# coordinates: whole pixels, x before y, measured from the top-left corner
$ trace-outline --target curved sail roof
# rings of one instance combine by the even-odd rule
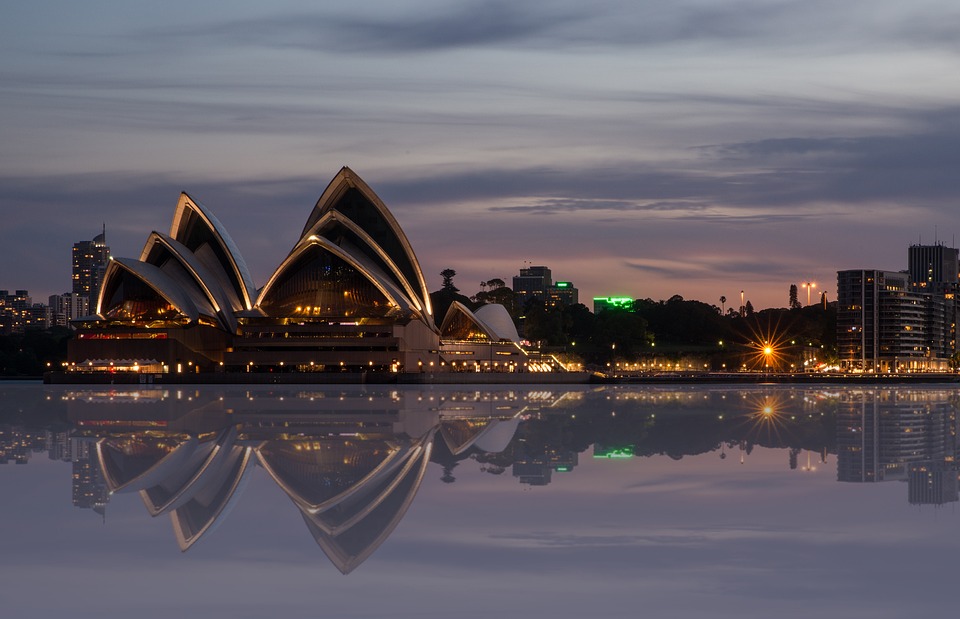
[[[382,249],[370,235],[354,222],[338,211],[332,210],[324,214],[313,226],[304,238],[315,235],[326,238],[354,255],[362,254],[382,269],[398,287],[403,289],[413,302],[416,308],[422,312],[427,303],[421,298],[422,291],[407,279],[387,252]]]
[[[137,259],[115,259],[108,265],[93,321],[122,321],[150,328],[197,322],[237,334],[240,318],[283,318],[308,317],[325,319],[420,320],[434,333],[438,333],[424,276],[407,237],[379,197],[346,166],[332,180],[312,210],[297,244],[258,293],[247,267],[232,238],[212,212],[186,193],[181,193],[168,234],[152,232]]]
[[[116,258],[111,260],[107,267],[102,285],[98,302],[97,313],[101,314],[108,309],[103,306],[107,296],[113,292],[112,279],[122,277],[128,273],[140,281],[165,300],[191,321],[196,321],[202,313],[212,317],[216,317],[216,310],[203,298],[198,295],[192,295],[186,290],[172,277],[155,265],[124,258]]]
[[[504,307],[498,304],[491,304],[485,305],[473,312],[459,301],[452,301],[440,328],[441,338],[453,340],[480,341],[510,341],[515,342],[519,340],[519,336],[511,318]]]
[[[139,261],[158,266],[186,288],[194,288],[207,299],[221,320],[225,329],[235,332],[237,324],[233,308],[239,306],[239,300],[235,296],[229,295],[209,268],[200,261],[186,246],[167,235],[154,231],[149,237],[141,253]]]
[[[518,332],[512,318],[505,307],[500,304],[486,304],[477,309],[474,314],[477,318],[494,331],[498,339],[516,342],[520,339]]]
[[[221,223],[208,209],[185,193],[181,193],[170,229],[170,235],[197,255],[201,260],[224,280],[225,286],[233,290],[241,305],[234,310],[252,309],[254,296],[256,291],[247,267],[236,245]]]
[[[499,340],[494,330],[481,320],[463,304],[458,301],[453,301],[448,309],[440,328],[441,337],[447,339],[477,341]]]
[[[393,216],[373,190],[348,167],[343,167],[329,184],[315,206],[302,231],[301,238],[308,236],[319,220],[330,211],[337,211],[363,229],[381,250],[388,255],[413,288],[420,291],[419,298],[423,301],[426,314],[432,316],[429,294],[420,265],[407,238]]]
[[[404,314],[416,313],[411,302],[402,291],[398,289],[386,274],[374,264],[363,256],[354,256],[324,237],[310,236],[299,243],[274,273],[261,291],[255,305],[271,315],[270,306],[283,303],[275,289],[290,275],[296,275],[296,270],[302,269],[302,260],[311,252],[325,252],[337,258],[362,276],[382,294],[387,303]],[[314,280],[309,282],[298,283],[297,288],[308,297],[315,291],[319,293],[322,282]],[[345,296],[349,296],[350,290],[339,290]],[[313,286],[315,290],[310,290],[308,286]]]

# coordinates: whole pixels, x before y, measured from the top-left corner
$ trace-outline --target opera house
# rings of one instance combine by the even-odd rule
[[[77,336],[71,341],[66,367],[53,378],[70,382],[108,378],[144,382],[184,379],[238,382],[269,374],[272,381],[293,375],[318,382],[358,374],[366,380],[396,380],[436,374],[560,372],[564,369],[552,358],[532,358],[520,347],[514,323],[503,306],[487,304],[474,312],[460,303],[453,303],[443,318],[435,316],[423,271],[403,230],[377,195],[351,169],[343,167],[327,187],[306,220],[298,241],[262,287],[256,287],[236,244],[211,211],[185,193],[180,195],[169,233],[151,232],[138,259],[113,258],[108,265],[94,315],[75,321]]]

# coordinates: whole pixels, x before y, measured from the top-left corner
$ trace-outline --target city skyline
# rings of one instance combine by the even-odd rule
[[[38,300],[69,290],[69,245],[94,236],[106,220],[114,256],[137,257],[144,230],[164,230],[168,205],[184,190],[211,208],[235,237],[260,287],[296,240],[293,231],[323,190],[329,170],[348,164],[367,180],[393,211],[416,249],[431,291],[440,288],[440,270],[454,268],[458,287],[470,295],[491,277],[507,280],[526,264],[545,265],[580,289],[582,300],[604,295],[665,299],[675,294],[717,305],[722,294],[732,304],[742,289],[755,308],[784,307],[790,283],[815,282],[834,301],[838,269],[901,269],[912,243],[956,245],[960,125],[957,121],[957,48],[949,27],[958,10],[946,2],[898,3],[649,3],[641,7],[611,0],[587,7],[571,2],[524,8],[503,3],[406,3],[329,8],[291,2],[273,6],[234,3],[229,14],[187,4],[125,11],[68,4],[14,7],[4,21],[0,109],[5,114],[0,201],[4,232],[0,252],[0,286],[29,290]]]

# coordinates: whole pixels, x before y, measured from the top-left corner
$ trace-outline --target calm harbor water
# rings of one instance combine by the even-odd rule
[[[0,603],[8,617],[264,617],[872,617],[930,616],[949,612],[955,607],[954,560],[958,550],[957,411],[960,391],[951,386],[889,388],[821,386],[529,388],[519,389],[436,387],[77,388],[0,384]]]

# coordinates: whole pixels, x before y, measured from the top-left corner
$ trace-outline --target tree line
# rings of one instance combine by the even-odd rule
[[[803,306],[796,300],[796,286],[792,287],[790,307],[755,311],[748,300],[741,309],[725,308],[725,297],[721,297],[719,306],[675,295],[665,300],[637,299],[628,307],[607,309],[594,313],[582,303],[571,305],[550,304],[534,298],[521,307],[516,293],[499,278],[482,282],[478,291],[468,298],[452,283],[456,273],[452,268],[442,271],[443,287],[431,295],[436,314],[440,320],[454,299],[474,310],[487,303],[498,303],[504,306],[513,318],[523,338],[547,350],[577,357],[587,364],[603,366],[616,360],[633,360],[645,357],[698,355],[709,360],[715,369],[726,364],[740,364],[743,357],[769,342],[781,347],[817,349],[824,359],[836,359],[836,307],[825,303]]]

